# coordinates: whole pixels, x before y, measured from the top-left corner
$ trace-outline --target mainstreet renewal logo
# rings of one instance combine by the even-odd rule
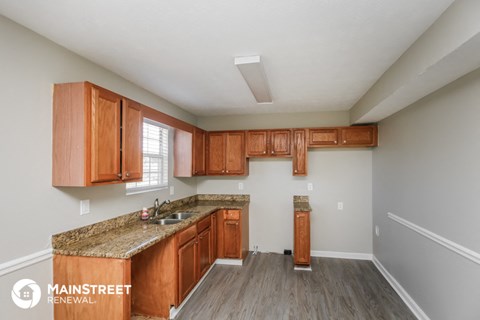
[[[29,309],[35,307],[39,303],[41,296],[41,290],[39,285],[34,281],[30,279],[23,279],[16,282],[13,287],[11,294],[12,299],[15,304],[19,307],[23,309]]]
[[[97,301],[93,299],[99,295],[129,295],[130,293],[131,285],[95,284],[67,285],[48,284],[47,291],[47,302],[53,304],[95,304]],[[13,287],[11,294],[13,302],[19,307],[23,309],[29,309],[35,307],[39,302],[41,298],[41,290],[39,285],[34,281],[30,279],[23,279],[16,282]]]

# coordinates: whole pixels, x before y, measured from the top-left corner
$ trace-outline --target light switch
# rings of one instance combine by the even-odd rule
[[[312,183],[308,183],[307,185],[307,189],[308,191],[312,191],[313,189],[313,184]]]
[[[343,210],[343,202],[338,202],[337,205],[337,209],[339,210]]]
[[[174,186],[170,186],[170,190],[169,188],[170,192],[170,195],[174,195],[175,191]]]
[[[380,231],[379,230],[379,226],[377,225],[375,225],[375,234],[378,238],[379,237]]]
[[[243,190],[244,188],[244,184],[241,182],[238,183],[238,188],[239,190]]]
[[[90,214],[90,200],[86,199],[88,200],[81,200],[80,203],[80,215]]]

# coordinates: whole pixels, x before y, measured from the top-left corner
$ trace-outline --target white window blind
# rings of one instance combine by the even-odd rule
[[[167,127],[155,121],[145,118],[144,117],[143,128],[143,179],[141,182],[127,183],[127,193],[134,193],[138,191],[141,191],[160,188],[168,186],[168,135],[169,131]]]

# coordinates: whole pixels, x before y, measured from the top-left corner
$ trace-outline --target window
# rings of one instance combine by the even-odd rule
[[[149,190],[159,189],[168,186],[168,135],[169,131],[167,127],[162,124],[144,117],[143,128],[143,178],[142,182],[126,183],[127,193],[134,193]]]

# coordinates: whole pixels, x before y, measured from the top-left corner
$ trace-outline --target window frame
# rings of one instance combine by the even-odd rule
[[[161,131],[166,129],[166,137],[160,138],[159,143],[160,155],[153,154],[149,154],[144,152],[145,148],[143,148],[145,145],[145,136],[142,134],[142,161],[145,161],[144,157],[148,156],[150,158],[156,158],[160,159],[159,163],[163,162],[163,166],[160,164],[160,166],[164,169],[157,172],[163,177],[158,180],[164,180],[162,184],[151,185],[143,186],[138,186],[138,184],[144,182],[145,174],[149,174],[152,172],[145,172],[145,165],[143,168],[142,181],[136,182],[126,182],[126,194],[128,195],[141,193],[161,190],[166,189],[169,187],[170,151],[170,141],[171,128],[167,125],[149,118],[144,117],[142,123],[142,132],[143,134],[143,127],[145,123],[151,125],[156,126],[160,128],[160,136],[165,134]],[[166,143],[166,147],[161,143],[163,139]]]

